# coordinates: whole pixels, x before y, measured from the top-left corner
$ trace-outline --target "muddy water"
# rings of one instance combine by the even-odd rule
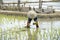
[[[37,30],[35,25],[33,25],[33,23],[34,21],[32,20],[32,21],[30,25],[31,28],[27,29],[27,28],[24,28],[26,26],[26,23],[27,23],[27,19],[25,19],[25,17],[22,17],[22,18],[20,16],[5,16],[4,14],[3,17],[2,16],[0,17],[1,19],[0,19],[0,40],[60,40],[60,18],[38,18],[39,28]],[[20,20],[19,18],[21,18]],[[2,17],[2,18],[1,17]],[[18,17],[19,17],[19,18]],[[23,19],[22,19],[23,18]]]

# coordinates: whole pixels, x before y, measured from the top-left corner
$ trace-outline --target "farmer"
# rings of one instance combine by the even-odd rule
[[[38,26],[37,15],[37,14],[34,10],[34,8],[30,8],[32,9],[28,12],[27,17],[28,15],[27,27],[28,28],[30,28],[30,24],[32,20],[32,19],[36,22],[35,25],[36,23],[36,28],[40,27]]]

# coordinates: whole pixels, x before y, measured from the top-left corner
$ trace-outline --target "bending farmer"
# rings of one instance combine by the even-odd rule
[[[37,15],[37,14],[32,7],[31,10],[28,12],[27,17],[28,15],[27,27],[28,28],[30,28],[30,24],[32,20],[32,19],[36,22],[35,25],[36,23],[36,28],[40,27],[38,26]]]

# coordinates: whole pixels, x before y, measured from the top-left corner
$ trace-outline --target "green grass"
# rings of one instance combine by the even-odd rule
[[[0,23],[1,23],[5,22],[3,21],[4,17],[6,19],[8,19],[8,21],[15,20],[16,20],[16,19],[20,21],[21,20],[27,20],[27,17],[20,16],[12,15],[8,15],[0,14]]]
[[[18,15],[19,16],[13,15],[8,15],[0,14],[0,18],[6,17],[7,18],[13,18],[22,19],[26,19],[27,17],[20,16]]]

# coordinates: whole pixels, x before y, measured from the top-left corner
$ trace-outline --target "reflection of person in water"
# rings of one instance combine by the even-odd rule
[[[37,15],[37,14],[32,7],[31,9],[28,13],[27,15],[28,17],[27,28],[30,28],[30,24],[33,18],[36,23],[34,24],[36,24],[36,28],[40,27],[38,26]]]
[[[28,39],[28,40],[32,40],[32,35],[30,29],[27,29]]]
[[[32,34],[30,29],[27,29],[28,39],[29,40],[37,40],[38,29],[34,30],[36,31],[32,30],[34,31]]]

